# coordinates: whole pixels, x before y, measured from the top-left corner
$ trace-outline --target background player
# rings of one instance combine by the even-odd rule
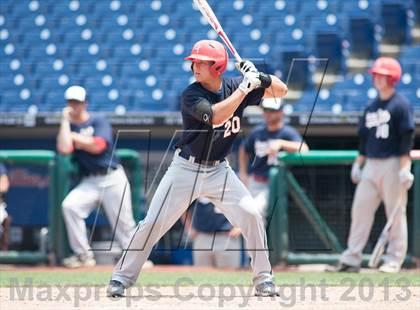
[[[253,269],[253,281],[257,295],[272,296],[277,294],[273,281],[272,270],[268,259],[265,230],[261,216],[256,208],[252,197],[231,168],[225,159],[229,152],[236,136],[240,130],[242,113],[246,106],[259,104],[263,96],[282,97],[287,93],[287,87],[276,77],[257,72],[255,66],[249,61],[241,63],[240,69],[244,76],[240,78],[221,78],[226,68],[228,59],[227,51],[221,43],[213,40],[201,40],[194,45],[190,56],[184,59],[192,61],[192,69],[196,82],[188,86],[182,94],[182,112],[184,133],[179,143],[172,162],[155,193],[145,219],[139,224],[130,244],[130,250],[126,251],[115,267],[107,292],[108,296],[122,296],[125,288],[135,283],[142,267],[153,246],[168,229],[181,217],[193,200],[201,196],[208,198],[228,219],[233,225],[240,228],[246,240],[246,247],[252,260],[251,265]]]
[[[7,207],[5,199],[6,197],[6,193],[8,192],[10,185],[9,179],[7,174],[7,170],[4,164],[0,162],[0,233],[1,237],[0,250],[7,251],[9,246],[9,235],[11,220],[11,216],[7,213],[6,208]]]
[[[377,98],[366,107],[359,126],[360,145],[359,154],[352,167],[351,178],[357,185],[352,207],[352,219],[350,233],[348,240],[348,247],[342,255],[339,264],[334,270],[341,271],[355,272],[359,271],[362,258],[362,251],[368,239],[374,219],[374,215],[382,200],[384,204],[387,217],[391,214],[394,208],[400,208],[390,229],[389,236],[389,241],[383,265],[379,269],[384,272],[398,272],[404,260],[407,248],[407,223],[406,214],[407,192],[412,185],[414,178],[410,171],[411,161],[409,154],[413,144],[414,134],[414,126],[413,113],[410,105],[406,99],[395,91],[395,86],[400,79],[402,72],[400,65],[394,58],[382,57],[376,60],[370,72],[373,76],[373,83],[379,94]]]
[[[267,98],[262,101],[261,105],[264,112],[265,124],[260,125],[255,127],[250,134],[243,142],[239,150],[239,174],[241,179],[257,202],[264,219],[269,194],[268,177],[270,167],[277,164],[277,155],[280,150],[288,152],[308,151],[309,148],[297,130],[290,126],[284,124],[284,115],[282,109],[281,100],[277,98]]]
[[[63,260],[63,264],[68,267],[93,266],[95,262],[87,237],[86,225],[84,221],[94,208],[102,204],[112,228],[116,230],[116,238],[123,249],[127,247],[131,235],[135,226],[132,211],[130,186],[123,168],[112,154],[113,144],[112,129],[108,121],[104,118],[90,115],[87,111],[86,90],[81,86],[72,86],[66,90],[65,95],[68,104],[63,110],[60,128],[57,138],[57,149],[62,154],[72,154],[82,176],[81,182],[67,195],[62,204],[64,218],[71,248],[76,255],[70,257]]]
[[[192,239],[193,247],[193,262],[195,266],[205,267],[228,268],[233,269],[241,267],[241,254],[242,243],[241,232],[239,228],[233,226],[221,212],[206,197],[199,197],[188,210],[189,214],[185,217],[185,226],[188,233],[188,237]]]

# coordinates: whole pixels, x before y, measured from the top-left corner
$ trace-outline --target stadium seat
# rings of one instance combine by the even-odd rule
[[[402,44],[407,41],[408,29],[407,15],[405,5],[400,2],[393,3],[391,2],[389,3],[383,3],[381,13],[382,17],[382,21],[384,29],[383,42],[390,44]]]
[[[87,89],[88,93],[96,92],[96,91],[101,89],[105,87],[104,86],[102,82],[102,79],[98,77],[87,77],[84,81],[83,86]],[[111,83],[112,85],[112,82]]]
[[[67,57],[68,57],[73,61],[81,61],[79,60],[88,61],[92,61],[92,59],[96,58],[96,56],[89,53],[89,49],[90,43],[88,42],[82,42],[84,43],[79,43],[76,45],[71,46],[68,47],[69,49]]]
[[[51,15],[56,17],[57,18],[69,17],[71,16],[76,17],[78,12],[70,10],[68,3],[60,1],[58,1],[52,6],[52,10],[50,13]]]
[[[403,48],[400,55],[400,58],[405,60],[414,62],[415,61],[419,62],[418,61],[420,53],[420,45],[415,45],[417,46],[408,46]]]
[[[45,90],[43,91],[48,92],[58,90],[60,89],[64,91],[64,86],[60,85],[59,82],[59,76],[46,76],[48,77],[40,78],[39,81],[40,89]]]
[[[418,28],[420,25],[420,0],[413,0],[413,9],[415,17],[415,24]]]
[[[371,17],[379,14],[380,12],[380,8],[377,1],[343,1],[341,5],[341,12],[346,13],[347,13],[349,17],[366,16],[371,16]]]
[[[283,71],[285,75],[284,80],[288,83],[288,87],[295,89],[305,89],[308,85],[308,80],[309,72],[307,56],[303,49],[297,49],[295,50],[287,50],[282,52]]]
[[[119,103],[128,110],[176,110],[176,98],[191,80],[189,63],[182,60],[189,52],[196,41],[207,38],[217,38],[214,32],[198,11],[193,9],[192,1],[160,0],[150,0],[98,1],[94,0],[72,1],[57,0],[27,1],[3,0],[1,4],[0,21],[0,73],[2,77],[0,84],[0,94],[6,93],[7,100],[13,100],[12,91],[20,106],[12,108],[25,111],[32,101],[45,102],[53,89],[61,91],[74,82],[84,83],[86,88],[100,92],[91,108],[113,111]],[[306,90],[295,111],[308,109],[310,98],[315,90],[311,77],[315,69],[322,70],[326,63],[315,58],[325,58],[329,60],[329,73],[333,73],[344,80],[332,85],[329,96],[317,107],[323,111],[331,110],[335,103],[341,104],[343,111],[360,110],[369,98],[367,94],[371,85],[370,75],[347,75],[344,58],[349,56],[370,61],[377,57],[378,40],[382,39],[382,43],[399,44],[402,50],[399,58],[404,74],[398,88],[413,100],[418,100],[417,89],[420,73],[420,67],[418,63],[419,47],[411,45],[409,29],[413,20],[419,25],[419,0],[363,0],[359,1],[321,0],[316,1],[274,0],[219,1],[211,0],[210,3],[233,43],[243,57],[255,60],[258,67],[267,72],[283,74],[282,79],[287,79],[293,58],[310,58],[316,61],[295,61],[288,82],[290,88]],[[55,107],[48,102],[38,106],[40,111],[51,111]],[[234,75],[238,72],[232,69],[232,56],[226,75]],[[2,112],[6,103],[1,99]]]
[[[1,94],[2,100],[2,102],[5,102],[11,106],[11,109],[15,111],[22,110],[22,107],[24,107],[29,99],[30,99],[30,93],[26,92],[26,95],[23,96],[24,92],[23,93],[21,89],[16,89],[8,91],[6,91]]]
[[[99,90],[89,94],[89,104],[94,107],[97,106],[97,107],[101,106],[105,106],[107,104],[111,105],[111,102],[108,97],[108,93],[104,90]]]
[[[293,14],[298,12],[300,8],[300,4],[299,1],[260,1],[256,6],[256,12],[261,16],[264,18],[267,18],[279,16],[279,14]]]
[[[309,113],[314,109],[316,96],[316,92],[313,90],[307,90],[309,91],[304,91],[301,97],[298,101],[294,103],[293,107],[294,111],[298,112],[302,112]]]
[[[56,105],[56,107],[60,107],[60,109],[63,105],[64,92],[61,88],[60,90],[52,90],[46,93],[45,102],[45,104],[50,105]]]
[[[371,19],[364,17],[358,17],[350,19],[349,31],[350,33],[350,47],[352,56],[365,59],[370,59],[376,57],[377,53],[376,49],[374,25]]]
[[[51,76],[57,74],[57,71],[59,71],[54,69],[54,60],[50,59],[41,59],[43,60],[38,62],[34,64],[33,65],[33,69],[32,74],[38,76],[42,77],[43,76]],[[56,69],[60,67],[56,65]]]
[[[12,90],[14,90],[19,87],[15,84],[14,79],[14,75],[9,73],[8,75],[2,74],[2,78],[0,80],[0,89],[3,91],[1,92],[6,92]]]
[[[328,64],[327,73],[331,73],[336,74],[340,73],[343,67],[341,39],[338,33],[334,32],[318,32],[316,36],[316,45],[317,57],[320,58],[328,59]]]
[[[78,68],[77,73],[79,77],[83,77],[86,78],[96,73],[97,71],[96,66],[94,62],[83,62],[78,65]]]
[[[129,45],[124,45],[126,46],[116,46],[110,50],[112,50],[112,57],[116,60],[121,62],[130,61],[134,60],[138,58],[138,56],[133,54]]]
[[[354,89],[361,90],[367,90],[372,84],[372,79],[370,74],[356,74],[352,75],[349,75],[345,76],[344,80],[340,82],[336,82],[334,85],[334,89],[339,90],[350,90]]]
[[[366,92],[361,91],[353,89],[343,93],[347,96],[347,105],[357,106],[359,111],[363,110],[366,105],[372,100],[368,97]]]

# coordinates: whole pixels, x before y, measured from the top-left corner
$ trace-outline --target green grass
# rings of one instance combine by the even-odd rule
[[[348,286],[353,283],[358,285],[362,280],[365,285],[372,283],[377,286],[383,286],[386,280],[390,286],[399,286],[403,285],[420,286],[420,277],[418,272],[408,272],[396,274],[370,273],[351,274],[312,272],[276,272],[276,285],[291,285],[312,284],[317,285],[323,283],[329,286]],[[100,272],[96,271],[88,272],[82,272],[78,271],[70,272],[33,272],[11,271],[0,271],[0,287],[8,287],[12,285],[32,285],[36,286],[55,285],[81,285],[102,286],[108,283],[110,276],[110,272]],[[148,272],[142,273],[136,285],[147,285],[174,286],[176,283],[181,286],[198,286],[204,284],[219,285],[223,284],[238,285],[250,285],[252,276],[251,272],[188,272],[167,271],[165,272]]]

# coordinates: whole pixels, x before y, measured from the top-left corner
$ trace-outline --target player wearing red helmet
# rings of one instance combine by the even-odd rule
[[[228,55],[226,50],[220,42],[212,40],[201,40],[196,43],[193,47],[191,53],[188,57],[184,58],[184,60],[192,60],[192,68],[195,62],[200,61],[208,61],[213,62],[210,68],[210,74],[213,76],[219,76],[225,72],[227,65],[228,59]]]
[[[221,77],[227,66],[228,57],[226,50],[220,42],[209,40],[196,42],[190,55],[184,59],[192,61],[192,70],[196,80],[183,91],[181,99],[182,103],[183,132],[180,140],[176,145],[176,151],[172,162],[156,191],[152,200],[145,219],[139,224],[130,244],[130,248],[124,254],[116,266],[107,291],[108,296],[121,296],[125,288],[135,283],[142,267],[154,245],[166,231],[170,229],[196,198],[205,197],[217,207],[235,227],[239,227],[244,235],[253,270],[253,281],[257,295],[272,296],[277,294],[273,281],[271,266],[268,257],[265,230],[262,219],[249,192],[228,164],[226,158],[240,129],[243,110],[249,105],[258,105],[263,97],[283,97],[288,89],[277,77],[259,72],[249,60],[237,65],[243,76],[236,78],[227,78]]]
[[[380,57],[374,62],[373,67],[368,72],[374,75],[379,75],[386,76],[390,85],[394,86],[398,83],[400,79],[402,74],[402,70],[400,65],[398,61],[392,58],[388,57]]]
[[[362,251],[366,245],[373,222],[375,213],[382,200],[388,218],[395,208],[399,208],[389,232],[389,242],[380,271],[385,272],[398,272],[404,260],[407,248],[407,221],[405,212],[407,201],[407,193],[413,183],[414,177],[410,170],[411,166],[410,151],[413,145],[414,135],[414,124],[412,108],[406,98],[396,92],[395,86],[400,79],[402,72],[401,66],[395,59],[387,57],[380,57],[375,61],[373,66],[369,71],[373,77],[373,83],[378,92],[378,97],[368,104],[364,112],[359,125],[359,134],[360,140],[359,155],[352,166],[351,179],[357,186],[352,207],[352,220],[347,249],[341,256],[340,262],[335,271],[358,271],[362,260]]]

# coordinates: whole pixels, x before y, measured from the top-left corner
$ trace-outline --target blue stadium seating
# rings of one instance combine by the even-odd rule
[[[283,67],[283,71],[287,76],[285,75],[283,79],[288,83],[289,87],[293,87],[299,89],[303,89],[307,87],[308,83],[309,72],[307,55],[303,49],[298,49],[294,50],[284,51],[282,54]]]
[[[329,59],[327,70],[327,72],[331,73],[335,73],[339,72],[343,69],[343,65],[342,46],[341,38],[338,32],[333,32],[321,31],[316,34],[316,48],[317,52],[316,56],[319,58]]]
[[[165,0],[117,0],[111,1],[81,0],[36,0],[26,1],[2,0],[0,7],[0,111],[26,111],[30,105],[36,104],[40,112],[58,110],[64,89],[74,83],[82,83],[89,90],[90,108],[97,110],[114,111],[117,105],[123,105],[127,111],[147,111],[178,110],[180,92],[191,80],[189,65],[182,60],[197,40],[211,37],[215,34],[189,1]],[[378,43],[382,37],[382,42],[401,45],[400,61],[405,71],[399,89],[413,102],[419,103],[420,47],[411,42],[410,31],[413,24],[420,24],[419,0],[320,0],[316,1],[276,0],[216,1],[209,1],[233,42],[243,57],[256,60],[258,66],[269,72],[281,72],[286,80],[293,58],[319,57],[329,59],[329,72],[343,76],[344,80],[335,84],[319,98],[315,112],[339,111],[339,105],[345,111],[360,110],[372,94],[370,75],[347,74],[345,59],[349,52],[354,57],[372,60],[378,56]],[[305,90],[303,96],[295,105],[295,111],[307,111],[311,107],[316,91],[310,79],[314,65],[307,61],[295,61],[292,73],[289,78],[289,87]],[[315,66],[322,70],[325,62],[315,60]],[[235,69],[226,75],[236,74]],[[408,21],[411,15],[415,22]],[[413,13],[407,15],[409,8]]]
[[[418,27],[420,24],[420,0],[413,0],[413,10],[415,17],[415,23]]]
[[[294,104],[294,111],[299,112],[311,113],[314,108],[316,99],[316,91],[314,90],[308,90],[304,92],[303,93],[303,94],[299,100]]]
[[[397,44],[402,44],[406,42],[408,33],[408,21],[407,16],[406,7],[403,1],[398,1],[394,2],[389,2],[382,3],[382,21],[384,29],[384,34],[383,39],[386,43]]]
[[[377,53],[375,41],[375,34],[373,21],[367,17],[356,17],[350,19],[349,28],[350,42],[350,46],[351,52],[353,57],[359,57],[363,59],[371,59],[376,57]]]

